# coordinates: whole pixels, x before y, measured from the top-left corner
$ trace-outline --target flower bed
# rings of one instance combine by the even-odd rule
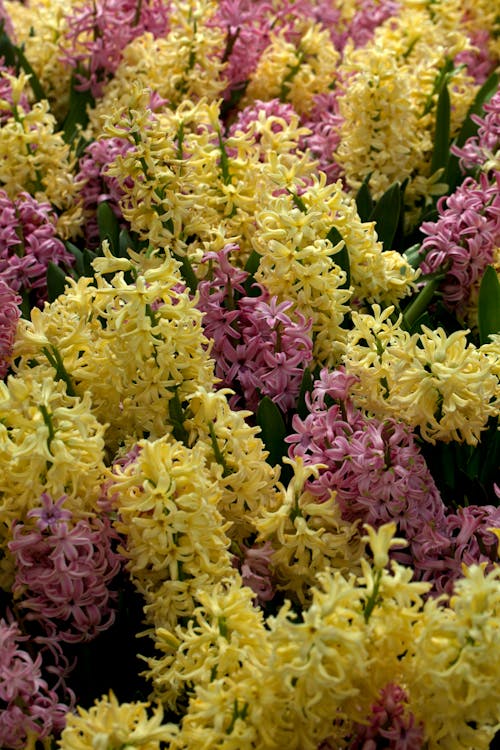
[[[489,749],[500,727],[499,416],[500,386],[499,0],[220,0],[46,0],[0,3],[0,601],[0,746],[7,749],[116,750],[272,750]]]

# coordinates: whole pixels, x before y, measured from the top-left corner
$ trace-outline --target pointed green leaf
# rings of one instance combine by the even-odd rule
[[[278,407],[269,397],[265,396],[261,400],[258,407],[256,415],[256,420],[261,429],[261,436],[264,443],[269,454],[267,461],[273,466],[282,463],[283,456],[287,455],[287,447],[284,441],[286,434],[286,429],[282,415]]]
[[[492,266],[488,266],[483,275],[480,286],[478,302],[478,314],[480,341],[481,344],[489,343],[489,334],[500,333],[500,284],[496,270]]]
[[[66,273],[51,261],[49,261],[46,274],[48,297],[49,302],[54,301],[59,295],[64,293],[66,282]]]
[[[99,203],[97,210],[97,219],[99,231],[99,238],[101,243],[106,239],[109,243],[111,252],[116,256],[119,254],[119,224],[116,216],[107,201]]]
[[[434,139],[434,146],[431,164],[431,174],[434,174],[438,169],[445,168],[449,159],[450,133],[450,120],[451,106],[448,88],[445,84],[441,89],[438,99],[436,117],[436,121]]]
[[[68,113],[62,127],[63,133],[63,137],[66,143],[72,143],[80,129],[84,129],[87,125],[89,120],[88,109],[94,105],[94,98],[89,91],[84,91],[76,90],[75,86],[76,80],[74,75],[71,82],[70,98],[68,108]]]
[[[365,178],[355,198],[359,217],[362,222],[367,222],[369,220],[374,208],[374,204],[369,187],[369,181],[371,176],[371,172]]]
[[[191,264],[187,256],[180,256],[177,254],[173,253],[173,257],[180,263],[180,272],[183,279],[190,291],[193,296],[196,292],[198,284],[198,280]]]
[[[375,222],[378,239],[382,242],[384,251],[392,249],[394,238],[397,230],[401,209],[401,192],[399,183],[396,182],[383,194],[376,204],[370,216],[370,220]]]
[[[435,277],[428,280],[418,294],[412,301],[405,310],[403,314],[403,325],[406,331],[413,331],[416,323],[426,311],[441,281],[441,277]]]
[[[119,257],[128,258],[130,249],[136,250],[134,243],[130,234],[125,227],[120,230],[119,234],[118,245],[118,253]]]
[[[349,288],[351,279],[350,274],[350,263],[348,250],[345,242],[341,234],[336,227],[331,227],[327,235],[326,239],[328,239],[334,247],[343,241],[343,247],[333,255],[335,264],[345,271],[346,275],[346,280],[341,286],[341,288]]]
[[[314,381],[310,370],[307,366],[304,371],[299,392],[297,403],[297,413],[301,419],[305,419],[309,412],[305,398],[307,393],[312,393]]]
[[[243,285],[247,296],[251,297],[260,296],[261,292],[259,288],[255,286],[255,276],[260,264],[261,256],[257,251],[253,250],[249,256],[245,265],[244,269],[249,275]]]

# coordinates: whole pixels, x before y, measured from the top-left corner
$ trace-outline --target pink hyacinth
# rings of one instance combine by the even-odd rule
[[[36,621],[47,634],[56,634],[61,641],[72,643],[91,640],[113,624],[115,616],[114,602],[117,595],[109,586],[120,570],[122,557],[113,551],[113,545],[117,538],[107,519],[92,518],[72,522],[72,516],[63,506],[64,496],[55,503],[46,492],[41,497],[42,507],[29,511],[28,518],[36,519],[34,528],[31,524],[18,523],[13,527],[13,540],[8,545],[16,560],[16,574],[13,592],[18,601],[19,608],[27,620]]]
[[[39,202],[27,193],[21,192],[14,201],[10,199],[5,191],[0,189],[0,278],[15,291],[35,292],[35,301],[40,305],[47,297],[47,285],[46,276],[49,263],[69,266],[74,262],[74,258],[66,249],[62,241],[56,237],[56,224],[57,218],[49,203]]]
[[[470,117],[478,126],[478,133],[468,139],[462,148],[451,146],[451,152],[460,158],[460,165],[463,172],[478,166],[483,167],[496,152],[500,145],[500,90],[497,90],[490,100],[482,106],[485,113],[484,118],[474,114]]]
[[[42,740],[63,728],[68,707],[60,703],[55,692],[49,689],[47,682],[42,676],[42,657],[39,652],[34,659],[22,646],[29,638],[22,635],[18,625],[12,618],[0,618],[0,744],[2,748],[15,750],[27,747],[29,736]]]
[[[332,183],[341,177],[342,169],[334,159],[333,156],[340,142],[340,129],[343,119],[339,112],[338,99],[341,92],[340,88],[336,88],[334,91],[314,96],[314,104],[310,112],[303,119],[301,124],[310,130],[311,134],[302,138],[300,146],[304,149],[308,148],[314,158],[318,159],[318,168],[326,174],[328,183]]]
[[[349,746],[350,750],[375,750],[382,747],[388,750],[421,750],[424,745],[424,728],[422,723],[418,723],[414,715],[408,708],[408,697],[405,691],[398,685],[391,683],[380,691],[380,697],[372,707],[372,712],[367,725],[357,724],[357,732]]]
[[[476,84],[481,85],[486,81],[490,74],[494,71],[496,63],[488,49],[488,43],[491,38],[491,32],[487,29],[479,29],[470,35],[470,41],[473,45],[473,49],[467,49],[457,55],[454,60],[455,66],[465,65],[467,69],[467,73],[475,80]]]
[[[266,541],[264,544],[257,546],[250,546],[240,545],[243,556],[241,560],[236,560],[236,564],[240,571],[242,579],[244,585],[252,589],[255,594],[255,599],[257,604],[262,605],[274,598],[276,592],[273,583],[270,565],[272,556],[274,551],[270,542]]]
[[[4,378],[8,371],[10,365],[18,321],[21,313],[19,306],[21,302],[21,297],[12,289],[11,289],[0,276],[0,378]]]
[[[61,61],[73,67],[79,90],[89,90],[95,99],[101,95],[105,84],[116,70],[121,60],[123,49],[135,38],[149,31],[156,37],[164,36],[168,30],[171,3],[160,0],[95,0],[74,4],[66,19],[67,31],[61,45]]]
[[[442,197],[438,202],[438,210],[439,216],[436,222],[424,222],[420,229],[426,236],[421,247],[423,258],[420,267],[424,274],[430,274],[440,270],[445,271],[445,277],[441,284],[443,298],[450,307],[459,307],[468,300],[472,289],[480,280],[487,266],[492,263],[495,250],[500,243],[500,173],[490,182],[486,174],[481,174],[478,181],[471,177],[465,179],[452,195]]]
[[[84,227],[86,243],[89,248],[96,248],[99,242],[99,233],[96,213],[98,205],[102,202],[107,201],[114,213],[120,219],[122,215],[119,206],[123,191],[118,180],[108,175],[106,169],[117,157],[123,155],[133,147],[126,139],[115,137],[112,138],[96,140],[89,143],[79,161],[79,171],[76,176],[76,181],[81,185],[80,193],[85,211],[90,213]],[[132,182],[131,178],[127,178],[124,184]]]
[[[414,550],[414,564],[417,575],[424,580],[431,580],[434,584],[436,593],[452,594],[454,582],[463,576],[462,565],[485,564],[488,571],[498,564],[498,539],[489,529],[500,528],[500,508],[489,505],[480,506],[470,505],[448,513],[442,534],[435,536],[433,542],[427,543],[424,539],[421,547]]]
[[[435,529],[445,528],[445,507],[429,470],[411,432],[407,426],[392,419],[381,421],[367,416],[355,407],[347,394],[354,376],[347,375],[342,367],[333,372],[322,371],[307,402],[310,413],[302,420],[296,413],[291,421],[295,432],[285,439],[290,444],[289,453],[290,457],[301,456],[307,464],[325,464],[317,479],[309,480],[307,487],[321,502],[326,500],[334,489],[343,517],[349,521],[359,520],[376,527],[394,520],[398,525],[398,533],[406,537],[409,543],[409,552],[398,552],[393,555],[404,562],[410,562],[414,548],[419,548]]]
[[[267,293],[256,284],[254,288],[261,291],[260,296],[252,297],[246,295],[243,284],[248,277],[248,273],[231,265],[227,255],[238,246],[228,245],[219,253],[207,253],[203,260],[212,264],[212,277],[200,282],[198,307],[204,314],[204,327],[206,336],[213,339],[212,355],[216,363],[215,373],[221,380],[220,387],[229,387],[237,392],[230,402],[235,405],[243,398],[245,408],[255,411],[262,396],[268,396],[284,411],[293,407],[299,392],[304,370],[312,360],[311,322],[298,313],[290,317],[291,302],[286,301],[279,303],[275,297],[269,299]]]

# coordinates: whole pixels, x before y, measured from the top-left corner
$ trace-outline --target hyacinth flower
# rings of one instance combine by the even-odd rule
[[[69,707],[59,702],[58,696],[48,685],[42,674],[43,662],[40,652],[34,658],[28,649],[23,647],[29,637],[22,634],[18,624],[12,617],[0,618],[0,746],[6,750],[14,750],[34,747],[35,740],[42,740],[60,732],[65,723],[65,717]]]
[[[0,378],[4,378],[8,371],[11,361],[17,325],[21,312],[19,306],[21,302],[21,297],[0,277]]]
[[[477,134],[468,138],[463,147],[451,146],[452,153],[460,158],[460,166],[464,173],[470,170],[477,171],[478,167],[481,171],[488,172],[500,170],[500,162],[498,156],[498,152],[500,144],[500,90],[497,90],[489,101],[483,105],[484,118],[474,114],[470,117],[478,127]]]
[[[414,552],[413,565],[419,578],[433,582],[436,593],[452,594],[455,582],[463,576],[463,566],[484,565],[487,571],[492,570],[499,560],[498,551],[498,540],[492,530],[500,528],[500,508],[490,505],[479,506],[472,505],[458,508],[455,512],[449,511],[446,515],[445,524],[441,534],[435,536],[429,544],[423,542]]]
[[[349,750],[376,750],[382,746],[387,750],[420,750],[424,745],[424,726],[418,722],[408,707],[408,696],[402,687],[394,683],[390,683],[380,691],[380,699],[373,704],[369,724],[365,725],[358,725],[357,732],[349,745]],[[319,750],[328,750],[328,746],[322,746]]]
[[[258,284],[253,287],[261,292],[259,296],[248,296],[243,285],[249,277],[248,272],[234,267],[229,260],[229,254],[239,248],[235,245],[226,245],[222,252],[205,254],[204,261],[212,264],[208,277],[200,282],[198,307],[204,314],[204,327],[206,336],[213,340],[212,355],[215,359],[215,375],[221,379],[219,387],[230,387],[236,391],[230,402],[237,405],[243,397],[244,407],[255,411],[262,396],[267,396],[284,411],[294,406],[299,392],[304,370],[312,360],[311,322],[299,313],[293,314],[293,319],[287,312],[293,304],[288,301],[278,303],[276,297],[271,298]]]
[[[49,202],[39,202],[28,193],[21,191],[13,201],[5,191],[0,189],[0,277],[10,288],[27,296],[32,292],[36,304],[41,305],[47,297],[47,270],[50,262],[59,265],[71,266],[74,258],[66,249],[64,244],[56,235],[57,217]]]
[[[99,232],[97,218],[97,207],[102,202],[107,201],[117,218],[122,216],[119,205],[123,192],[116,178],[106,174],[106,166],[113,162],[118,155],[122,155],[133,147],[126,139],[116,138],[104,138],[93,141],[86,146],[83,156],[79,159],[79,170],[76,176],[76,181],[81,185],[80,193],[87,219],[83,228],[87,247],[96,248],[99,242]],[[133,183],[130,177],[129,184]]]
[[[307,480],[307,489],[321,502],[325,502],[334,489],[344,520],[352,522],[359,520],[376,528],[388,522],[397,522],[398,532],[409,541],[409,555],[414,556],[424,543],[430,547],[435,535],[438,546],[445,527],[445,507],[411,430],[404,424],[393,419],[381,420],[369,417],[354,406],[349,396],[349,389],[356,378],[341,368],[335,371],[322,370],[308,400],[309,414],[303,419],[295,413],[292,420],[293,433],[287,437],[290,457],[301,456],[307,465],[316,464],[324,465],[316,478]],[[394,558],[409,562],[407,552],[397,551]]]
[[[112,549],[117,537],[106,517],[75,520],[68,509],[64,508],[65,495],[55,501],[45,492],[41,498],[42,506],[28,512],[27,519],[34,519],[34,523],[18,523],[13,528],[13,540],[8,544],[16,562],[16,573],[13,591],[19,610],[28,621],[34,621],[48,634],[68,643],[90,641],[113,624],[115,617],[115,601],[118,593],[110,588],[110,584],[120,571],[122,557]]]
[[[426,236],[421,246],[423,258],[420,267],[424,274],[431,274],[442,270],[446,274],[440,285],[443,299],[449,308],[456,309],[459,315],[467,303],[473,291],[478,285],[487,266],[493,263],[500,243],[500,172],[495,172],[492,180],[482,172],[477,180],[468,176],[452,195],[440,198],[437,205],[439,218],[434,222],[422,222],[421,231]]]
[[[170,9],[170,2],[161,0],[98,0],[94,2],[85,2],[75,3],[66,18],[67,30],[61,45],[61,61],[69,65],[74,69],[77,88],[82,91],[89,91],[95,99],[102,94],[105,84],[116,70],[121,60],[123,50],[129,42],[148,31],[156,37],[164,36],[168,32]]]

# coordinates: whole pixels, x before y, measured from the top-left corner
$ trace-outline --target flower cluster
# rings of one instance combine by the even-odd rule
[[[292,303],[287,301],[278,304],[276,298],[269,298],[265,292],[257,296],[248,296],[243,285],[250,275],[230,265],[228,254],[237,247],[226,246],[220,254],[206,254],[203,260],[211,265],[210,273],[211,278],[200,282],[198,307],[204,314],[204,327],[207,337],[214,341],[211,353],[216,360],[215,375],[221,379],[221,386],[240,388],[247,408],[255,411],[262,396],[269,396],[284,412],[293,407],[299,392],[303,370],[310,364],[312,357],[312,341],[310,335],[310,325],[299,312],[292,320],[287,313]]]
[[[110,627],[115,617],[115,601],[118,593],[108,586],[120,570],[120,556],[113,551],[112,544],[118,538],[107,521],[99,519],[73,521],[71,512],[63,508],[65,496],[54,502],[46,492],[42,496],[42,507],[28,511],[27,519],[36,518],[34,527],[27,522],[15,525],[9,548],[15,559],[16,570],[13,592],[20,610],[25,613],[26,619],[35,621],[47,634],[69,643],[91,640],[100,632]]]
[[[0,624],[0,745],[6,749],[121,750],[134,747],[143,750],[377,750],[494,750],[500,725],[500,608],[499,409],[500,403],[499,2],[469,0],[0,0]]]
[[[39,652],[34,659],[24,647],[27,637],[22,635],[18,625],[12,618],[6,619],[2,617],[0,621],[0,741],[3,747],[17,749],[32,747],[38,739],[43,740],[50,737],[53,733],[61,730],[65,723],[65,716],[69,706],[59,702],[56,692],[51,690],[42,675],[42,657]]]

